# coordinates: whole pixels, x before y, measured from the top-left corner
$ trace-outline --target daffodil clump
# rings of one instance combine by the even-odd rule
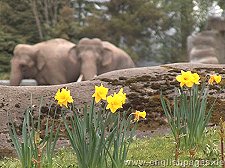
[[[103,100],[107,100],[108,105],[107,103],[106,109],[110,109],[111,112],[114,113],[119,109],[124,107],[121,106],[126,103],[126,93],[123,92],[123,88],[120,89],[118,93],[114,93],[113,95],[107,96],[108,92],[108,88],[105,88],[101,83],[101,86],[95,86],[95,93],[91,96],[95,98],[95,102],[97,103],[100,102],[101,98]],[[130,113],[134,115],[134,117],[133,121],[139,121],[141,117],[142,118],[145,119],[146,117],[146,113],[144,110],[143,112],[139,111],[135,111],[134,113]]]
[[[63,119],[70,142],[77,156],[78,164],[80,168],[84,168],[111,167],[117,167],[121,168],[125,166],[124,165],[129,147],[135,132],[137,125],[137,121],[146,118],[146,112],[136,111],[127,116],[127,111],[122,111],[123,106],[126,102],[126,94],[121,87],[120,90],[108,96],[109,89],[105,87],[101,84],[100,86],[95,86],[95,91],[93,95],[91,106],[86,105],[84,106],[82,116],[79,109],[75,107],[73,98],[70,94],[70,90],[66,88],[59,89],[55,95],[55,99],[60,106],[67,108],[63,108]],[[101,106],[95,110],[95,104],[100,103],[101,101],[104,106],[104,108]],[[73,114],[74,115],[70,115],[69,121],[67,120],[66,113],[71,113],[72,110]],[[111,130],[107,133],[106,130]]]
[[[190,71],[183,71],[182,69],[181,74],[176,76],[176,80],[180,83],[180,88],[175,88],[175,93],[173,101],[173,107],[171,107],[167,100],[163,96],[161,91],[161,101],[164,112],[166,116],[174,137],[176,146],[175,155],[175,159],[177,159],[181,151],[179,150],[188,150],[191,157],[193,157],[200,148],[204,138],[204,132],[209,121],[211,116],[213,106],[215,102],[208,108],[207,98],[208,99],[210,85],[217,84],[221,82],[222,78],[221,76],[216,74],[210,75],[208,81],[200,81],[200,77],[198,73],[193,73]],[[201,85],[201,87],[198,86]]]
[[[45,105],[45,109],[48,114],[45,118],[45,120],[42,120],[41,117],[42,110],[38,110],[38,118],[34,120],[34,115],[36,111],[34,106],[29,106],[24,113],[24,117],[21,130],[21,135],[19,135],[15,125],[10,115],[8,113],[8,117],[9,123],[8,121],[9,134],[16,151],[19,160],[22,168],[39,168],[44,167],[53,168],[53,157],[57,140],[59,136],[60,124],[55,122],[56,118],[55,119],[57,109],[52,109],[50,105],[47,109]],[[43,97],[40,101],[39,109],[42,109],[43,105]],[[50,111],[53,112],[54,116],[49,115]],[[57,94],[57,97],[62,97]],[[62,104],[66,105],[68,104],[64,104],[64,100]],[[44,132],[41,131],[44,130]],[[61,101],[60,102],[61,105]]]
[[[118,93],[114,93],[113,95],[107,96],[108,92],[108,88],[105,88],[101,83],[101,86],[95,86],[95,93],[91,96],[95,98],[95,102],[98,103],[101,101],[99,100],[107,100],[108,105],[107,105],[106,109],[110,109],[112,113],[116,112],[117,109],[122,108],[123,108],[122,105],[125,104],[126,100],[126,93],[123,93],[123,89],[122,87]]]
[[[73,149],[76,154],[79,168],[93,168],[116,167],[121,168],[125,167],[125,162],[130,144],[131,143],[139,120],[146,117],[146,112],[136,111],[127,116],[127,111],[122,111],[123,106],[126,102],[126,93],[124,93],[123,88],[109,96],[108,93],[109,89],[105,87],[101,84],[100,86],[95,86],[95,92],[92,96],[93,98],[90,106],[85,104],[83,108],[78,109],[75,105],[74,100],[69,89],[65,88],[58,89],[54,97],[60,107],[62,114],[62,119],[70,142]],[[62,123],[55,125],[55,118],[58,108],[55,108],[54,113],[54,118],[49,121],[51,117],[47,117],[45,121],[45,131],[41,138],[41,128],[42,124],[41,114],[41,110],[38,111],[38,121],[34,122],[33,111],[34,113],[33,105],[26,110],[22,126],[22,136],[18,135],[14,124],[10,125],[9,123],[13,123],[11,116],[8,123],[9,133],[19,158],[22,167],[53,167],[53,157],[56,143],[60,134]],[[95,105],[101,101],[104,106],[95,109]],[[52,110],[51,105],[48,110],[48,115]],[[39,107],[42,108],[42,102]]]

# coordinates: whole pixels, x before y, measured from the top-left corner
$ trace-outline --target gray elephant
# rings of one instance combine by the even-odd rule
[[[19,44],[15,47],[14,51],[14,55],[11,61],[11,65],[10,84],[15,86],[20,85],[21,80],[25,78],[35,79],[38,85],[46,85],[61,84],[75,81],[78,79],[80,72],[80,64],[76,55],[69,54],[70,49],[76,45],[64,39],[53,39],[46,41],[33,45]]]
[[[106,41],[102,41],[96,38],[92,39],[84,38],[79,41],[78,45],[74,47],[71,50],[70,54],[75,55],[80,59],[81,63],[81,76],[84,78],[81,80],[87,80],[91,79],[97,75],[99,75],[110,71],[135,67],[134,63],[128,54],[121,49]]]

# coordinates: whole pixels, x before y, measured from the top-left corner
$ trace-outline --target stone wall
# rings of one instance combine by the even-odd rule
[[[44,86],[0,86],[0,156],[12,156],[14,151],[9,137],[7,125],[8,122],[7,117],[7,112],[13,117],[14,125],[15,123],[19,130],[22,122],[24,112],[28,105],[32,105],[38,108],[40,101],[40,97],[43,97],[43,105],[47,107],[50,103],[54,103],[54,96],[58,88],[66,87],[71,90],[71,93],[74,99],[74,103],[81,107],[85,103],[90,102],[94,90],[94,86],[102,84],[110,88],[109,93],[112,93],[119,90],[119,88],[124,87],[124,92],[126,92],[128,100],[124,107],[126,109],[131,108],[131,111],[136,110],[145,110],[147,113],[147,119],[141,123],[139,129],[143,131],[150,130],[154,130],[166,124],[166,121],[161,106],[159,94],[161,89],[169,98],[173,93],[174,86],[179,86],[179,83],[174,79],[180,72],[182,70],[192,70],[193,72],[197,72],[202,76],[215,72],[219,73],[225,78],[225,65],[194,64],[182,63],[178,63],[176,64],[171,64],[152,67],[137,68],[115,71],[100,75],[91,81],[86,81],[78,83],[72,83],[60,85]],[[224,97],[225,95],[223,91],[220,95],[214,110],[212,122],[217,122],[220,116],[225,117],[224,108],[225,110]],[[218,87],[214,86],[212,89],[211,96],[215,97]],[[225,84],[223,80],[222,84]]]

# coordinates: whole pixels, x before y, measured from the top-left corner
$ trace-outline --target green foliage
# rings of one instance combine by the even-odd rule
[[[9,33],[5,33],[0,27],[0,73],[9,73],[10,71],[10,61],[13,54],[13,50],[16,44],[21,43],[23,42],[18,38],[18,39],[13,36]]]
[[[7,73],[3,72],[5,73],[0,73],[0,80],[9,80],[10,78],[10,73]]]
[[[28,22],[31,20],[28,17],[32,15],[25,16],[23,12],[27,10],[27,7],[25,3],[20,1],[21,0],[14,1],[12,4],[12,1],[8,1],[2,0],[0,3],[1,8],[0,15],[0,21],[1,25],[0,30],[0,73],[4,73],[2,72],[9,73],[10,71],[10,61],[12,57],[13,53],[13,50],[16,45],[20,43],[25,43],[26,40],[29,35],[26,33],[29,32],[33,34],[34,30],[31,30],[30,27],[33,23]]]
[[[35,26],[35,22],[33,18],[32,12],[30,9],[29,3],[28,2],[23,0],[18,0],[12,1],[2,0],[4,1],[0,2],[0,7],[2,4],[1,13],[0,11],[1,19],[1,23],[3,26],[3,32],[6,33],[10,34],[16,41],[33,43],[37,42],[38,38],[38,36],[37,31]]]

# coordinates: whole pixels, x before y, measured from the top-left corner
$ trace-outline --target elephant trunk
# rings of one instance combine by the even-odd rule
[[[91,62],[93,63],[91,63],[83,62],[81,68],[81,75],[83,75],[83,80],[89,80],[93,78],[97,75],[97,68],[96,63]]]
[[[10,85],[13,86],[19,86],[22,79],[22,73],[20,67],[20,65],[16,62],[12,62],[11,67],[10,81]]]

